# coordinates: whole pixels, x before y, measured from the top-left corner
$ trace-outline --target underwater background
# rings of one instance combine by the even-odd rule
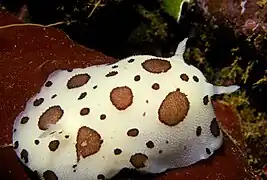
[[[230,106],[232,111],[237,115],[240,127],[229,126],[230,128],[225,127],[224,131],[232,142],[239,147],[244,154],[248,163],[252,168],[257,179],[266,179],[267,171],[267,110],[266,106],[267,100],[267,0],[198,0],[182,4],[184,8],[180,9],[181,0],[71,0],[0,0],[2,12],[8,11],[18,18],[21,22],[40,24],[61,29],[74,41],[86,47],[99,51],[106,55],[118,59],[135,54],[149,54],[159,56],[168,57],[173,55],[179,42],[185,37],[189,37],[186,52],[184,56],[186,62],[199,68],[210,82],[217,85],[224,85],[237,84],[241,86],[241,90],[237,93],[231,95],[217,96],[216,99]],[[133,171],[131,179],[141,179]],[[181,17],[177,23],[179,11],[182,10]],[[221,116],[227,116],[226,111]]]

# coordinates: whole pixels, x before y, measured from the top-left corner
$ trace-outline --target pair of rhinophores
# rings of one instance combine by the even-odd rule
[[[24,110],[17,117],[14,124],[13,142],[15,151],[20,160],[33,171],[37,172],[42,179],[79,180],[109,179],[116,175],[122,168],[133,168],[144,172],[155,173],[161,173],[168,169],[177,168],[191,165],[203,159],[209,158],[222,144],[223,136],[218,124],[210,98],[213,94],[230,93],[236,91],[239,87],[234,85],[226,87],[213,85],[207,82],[200,70],[193,66],[186,64],[183,59],[187,38],[180,43],[174,56],[167,58],[145,55],[131,56],[112,64],[107,64],[69,70],[58,70],[50,75],[38,93],[28,101]]]

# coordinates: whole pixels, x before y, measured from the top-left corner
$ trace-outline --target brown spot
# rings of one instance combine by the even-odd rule
[[[206,105],[208,104],[209,100],[209,98],[207,94],[206,96],[204,96],[203,100],[203,104]]]
[[[20,154],[21,159],[24,160],[25,163],[28,163],[29,159],[28,161],[28,154],[27,150],[23,149]]]
[[[112,71],[110,72],[104,76],[109,77],[114,76],[118,74],[118,72],[116,71]]]
[[[72,77],[68,80],[67,84],[67,88],[70,89],[76,88],[80,87],[84,85],[90,80],[91,76],[86,73],[84,74],[79,74]]]
[[[147,60],[142,63],[142,67],[147,71],[151,73],[160,73],[167,72],[170,68],[171,70],[171,63],[169,61],[160,59],[150,59],[148,60]]]
[[[97,176],[97,180],[105,180],[106,179],[104,175],[103,174],[100,174]]]
[[[106,119],[106,115],[105,114],[101,114],[100,117],[101,121],[102,120]]]
[[[193,76],[193,80],[196,82],[199,82],[199,78],[197,76]]]
[[[143,116],[146,116],[146,112],[145,113],[144,111]]]
[[[112,65],[112,69],[118,68],[118,65],[114,65],[113,67]]]
[[[135,137],[138,136],[139,132],[140,131],[136,128],[132,128],[134,129],[131,129],[127,131],[127,135],[131,137]]]
[[[48,135],[51,135],[57,132],[55,131],[52,132]]]
[[[16,141],[15,140],[13,148],[16,149],[19,147],[19,143],[20,142]]]
[[[29,118],[30,117],[23,117],[20,122],[22,124],[26,124],[28,122]]]
[[[46,170],[43,174],[44,180],[58,180],[58,178],[54,172],[50,170]]]
[[[134,62],[134,59],[132,57],[129,61],[128,59],[128,63],[130,63]]]
[[[184,74],[184,73],[180,75],[180,77],[182,80],[187,82],[189,80],[189,76],[188,78],[187,74]]]
[[[176,125],[183,120],[186,116],[188,112],[190,104],[185,94],[182,93],[178,91],[175,91],[168,94],[161,104],[159,109],[158,112],[159,120],[163,123],[169,126],[173,126]]]
[[[211,153],[211,152],[209,148],[206,148],[206,152],[209,156]]]
[[[210,125],[210,130],[212,134],[214,137],[218,137],[220,134],[220,129],[217,121],[216,118],[213,118]]]
[[[167,144],[170,142],[167,140],[164,142]]]
[[[75,164],[71,167],[74,168],[78,167],[77,166],[77,164]]]
[[[85,158],[98,152],[100,149],[103,142],[103,140],[101,140],[101,138],[100,134],[96,131],[88,127],[84,126],[82,126],[78,131],[76,142],[76,146],[77,160],[79,161],[81,155],[84,159]]]
[[[134,81],[140,81],[140,77],[141,79],[140,75],[136,75],[134,78]]]
[[[132,92],[130,88],[126,86],[121,86],[123,87],[117,87],[112,90],[110,94],[110,99],[113,105],[119,110],[124,110],[130,106],[133,102],[133,96]]]
[[[122,152],[122,150],[118,148],[114,149],[114,154],[117,155],[121,154]]]
[[[95,89],[99,86],[96,85],[92,87],[94,88],[92,89]]]
[[[57,140],[54,140],[50,142],[48,146],[51,152],[52,150],[53,152],[56,151],[60,144],[61,143]]]
[[[45,84],[46,87],[48,87],[52,86],[53,83],[51,81],[47,81]]]
[[[162,154],[164,152],[161,150],[159,150],[159,154]]]
[[[58,95],[55,94],[53,95],[52,95],[51,99],[52,97],[52,99],[56,97]]]
[[[202,130],[201,126],[198,126],[196,130],[196,136],[200,136],[202,131]]]
[[[151,149],[152,148],[154,148],[154,143],[152,141],[148,141],[146,144],[147,147]]]
[[[152,89],[157,90],[161,87],[160,86],[158,83],[154,83],[152,86]]]
[[[68,139],[69,137],[69,135],[65,135],[65,138]]]
[[[149,102],[147,99],[146,101],[147,105]]]
[[[88,115],[90,113],[90,109],[88,108],[84,108],[80,110],[80,114],[81,116]]]
[[[145,167],[145,163],[148,159],[147,155],[141,153],[137,153],[133,155],[132,155],[130,159],[130,162],[136,169],[143,168]]]
[[[33,103],[34,106],[38,106],[42,104],[44,100],[44,98],[39,98],[41,99],[36,99]]]
[[[86,97],[87,93],[85,92],[83,92],[83,94],[82,92],[78,98],[78,100],[80,100]]]
[[[40,142],[39,140],[35,140],[34,142],[37,146]]]
[[[47,130],[48,129],[48,125],[52,124],[56,124],[60,119],[63,115],[64,111],[62,110],[60,106],[56,105],[58,106],[53,106],[46,110],[40,117],[38,123],[39,129],[43,130]]]

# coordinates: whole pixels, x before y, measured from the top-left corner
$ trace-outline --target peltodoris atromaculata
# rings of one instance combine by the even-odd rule
[[[146,55],[138,55],[125,58],[113,64],[108,64],[70,70],[59,70],[51,74],[39,92],[27,102],[25,110],[18,115],[14,124],[13,142],[16,153],[23,163],[33,171],[37,171],[41,178],[45,179],[50,178],[66,180],[81,179],[108,179],[114,176],[123,168],[133,168],[146,172],[159,173],[172,168],[184,167],[211,156],[221,145],[223,136],[219,128],[210,98],[214,94],[235,92],[239,86],[231,86],[225,87],[215,86],[207,82],[200,70],[185,63],[183,57],[186,39],[179,44],[177,55],[167,58]]]

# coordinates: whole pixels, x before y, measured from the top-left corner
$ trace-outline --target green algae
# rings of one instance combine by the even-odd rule
[[[185,2],[189,2],[189,0],[164,0],[163,3],[163,8],[168,14],[176,19],[179,19],[180,14],[182,10],[181,8],[183,3]]]
[[[248,93],[244,90],[240,90],[239,92],[229,95],[224,95],[222,100],[226,102],[235,110],[233,111],[238,112],[241,119],[241,127],[246,145],[246,153],[248,158],[248,162],[254,169],[255,173],[262,175],[261,169],[266,162],[265,160],[267,156],[266,148],[267,142],[267,128],[266,120],[267,116],[265,112],[260,112],[255,108],[251,106]],[[238,74],[241,74],[241,78],[245,83],[249,76],[249,72],[251,71],[253,66],[253,62],[250,62],[245,71],[239,66],[237,64],[235,60],[231,67],[223,68],[221,72],[223,79],[227,77],[231,79],[235,79]]]
[[[227,61],[229,63],[219,62],[224,65],[216,68],[206,56],[208,52],[212,51],[213,41],[218,38],[216,32],[218,28],[214,29],[212,24],[209,25],[197,24],[196,29],[196,43],[193,47],[189,47],[190,50],[186,50],[185,60],[190,63],[198,67],[203,73],[209,82],[218,85],[224,85],[228,83],[233,84],[241,84],[241,86],[245,85],[247,88],[242,88],[238,91],[236,93],[225,95],[221,97],[224,102],[232,107],[234,112],[237,112],[241,120],[241,128],[246,148],[244,153],[247,154],[247,160],[256,174],[263,175],[262,166],[267,163],[267,154],[266,150],[267,146],[267,121],[266,123],[267,116],[266,112],[262,112],[250,103],[253,96],[250,89],[263,85],[267,83],[267,68],[264,73],[262,70],[258,70],[256,65],[261,64],[265,67],[263,63],[267,60],[265,57],[266,51],[260,42],[265,39],[266,41],[266,33],[255,33],[244,40],[240,40],[236,36],[231,40],[235,43],[231,49],[231,55]],[[244,46],[239,45],[245,43],[247,47],[256,47],[257,50],[253,51],[255,59],[250,57],[248,58],[244,57]],[[228,37],[227,33],[222,36]],[[253,74],[257,74],[256,79]],[[209,24],[209,22],[205,23]]]
[[[137,28],[133,31],[132,35],[129,40],[131,41],[146,42],[151,42],[157,39],[163,40],[164,39],[167,37],[168,27],[167,23],[165,23],[163,18],[161,16],[159,10],[151,11],[147,10],[147,9],[140,5],[137,5],[136,8],[139,14],[147,20],[146,22],[141,22]]]
[[[267,0],[259,0],[256,4],[261,8],[265,7],[267,4]]]

